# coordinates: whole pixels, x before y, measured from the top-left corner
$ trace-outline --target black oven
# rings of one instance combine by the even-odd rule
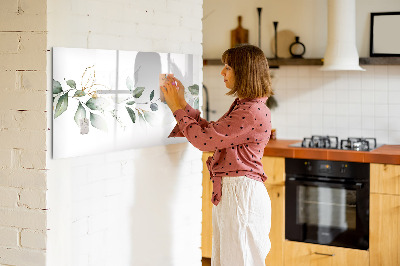
[[[285,215],[285,238],[289,240],[335,246],[367,250],[369,246],[369,163],[296,159],[287,158],[285,162],[286,176]]]

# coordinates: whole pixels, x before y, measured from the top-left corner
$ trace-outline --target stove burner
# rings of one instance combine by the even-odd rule
[[[341,140],[341,149],[349,150],[364,151],[368,151],[377,147],[376,138],[347,138],[349,139],[345,139]]]
[[[342,139],[340,142],[340,147],[339,145],[338,136],[322,136],[314,135],[310,138],[304,138],[302,142],[297,143],[289,145],[295,147],[314,148],[337,149],[347,150],[364,151],[370,151],[378,147],[376,140],[376,138],[364,138],[350,137],[346,139]]]
[[[334,136],[320,136],[314,135],[310,138],[304,138],[302,142],[301,147],[316,148],[327,148],[338,149],[338,137]]]

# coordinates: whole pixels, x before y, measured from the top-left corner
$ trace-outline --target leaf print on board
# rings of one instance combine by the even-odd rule
[[[134,124],[136,120],[136,116],[135,113],[130,107],[126,107],[126,108],[131,119]]]
[[[195,109],[199,109],[199,98],[196,98],[194,102],[194,104],[193,108]]]
[[[199,86],[196,84],[193,85],[188,87],[188,89],[192,95],[199,95]]]
[[[62,88],[61,84],[60,82],[53,79],[53,95],[56,94],[61,93],[63,91]]]
[[[147,123],[148,123],[152,126],[156,126],[157,125],[159,121],[157,121],[157,117],[155,113],[148,111],[146,112],[144,112],[144,117]]]
[[[74,95],[73,97],[82,97],[86,95],[86,93],[82,90],[77,90]]]
[[[86,102],[86,106],[92,110],[103,110],[108,106],[110,105],[109,101],[104,98],[100,97],[96,97],[98,98],[91,98]]]
[[[68,104],[68,93],[64,93],[59,99],[57,103],[55,111],[54,118],[56,118],[61,115],[61,114],[67,110]]]
[[[139,87],[137,88],[133,91],[132,96],[135,98],[139,98],[142,94],[145,89],[144,87]]]
[[[70,87],[74,89],[76,89],[76,84],[74,80],[70,80],[66,81],[66,84]]]
[[[143,126],[146,124],[146,121],[143,115],[139,110],[138,112],[140,125]]]
[[[53,47],[52,55],[53,63],[53,68],[51,80],[52,92],[49,100],[53,100],[51,108],[53,121],[52,125],[53,157],[57,159],[121,150],[154,145],[165,145],[165,142],[181,142],[183,139],[167,139],[169,129],[176,125],[176,120],[166,105],[161,102],[158,78],[159,73],[173,73],[182,83],[185,89],[183,93],[188,104],[194,107],[196,99],[202,94],[200,69],[201,56],[182,54],[149,52]],[[194,84],[199,84],[193,87],[187,89]]]
[[[126,85],[129,90],[132,91],[133,87],[133,80],[128,76],[126,79]]]
[[[107,124],[105,119],[99,115],[92,113],[90,113],[90,117],[91,125],[96,128],[103,131],[108,131]]]
[[[75,114],[74,119],[77,125],[80,126],[80,123],[81,119],[85,118],[86,116],[86,111],[84,107],[83,107],[81,103],[79,103],[79,105]]]
[[[158,109],[158,105],[156,103],[152,103],[150,106],[151,110],[153,111],[157,111]]]
[[[92,87],[94,85],[95,79],[95,71],[94,66],[90,66],[92,67],[87,67],[84,72],[82,76],[81,84],[82,90],[85,90]]]

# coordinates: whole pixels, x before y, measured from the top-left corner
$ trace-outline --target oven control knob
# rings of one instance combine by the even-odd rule
[[[347,164],[342,164],[340,171],[341,174],[344,174],[345,173],[347,168]]]
[[[312,169],[311,162],[308,161],[304,163],[305,165],[306,171],[311,171]]]

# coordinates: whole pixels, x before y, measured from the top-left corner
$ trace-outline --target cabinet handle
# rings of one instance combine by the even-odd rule
[[[324,253],[314,252],[314,254],[319,255],[332,256],[336,255],[334,254],[328,254]]]

